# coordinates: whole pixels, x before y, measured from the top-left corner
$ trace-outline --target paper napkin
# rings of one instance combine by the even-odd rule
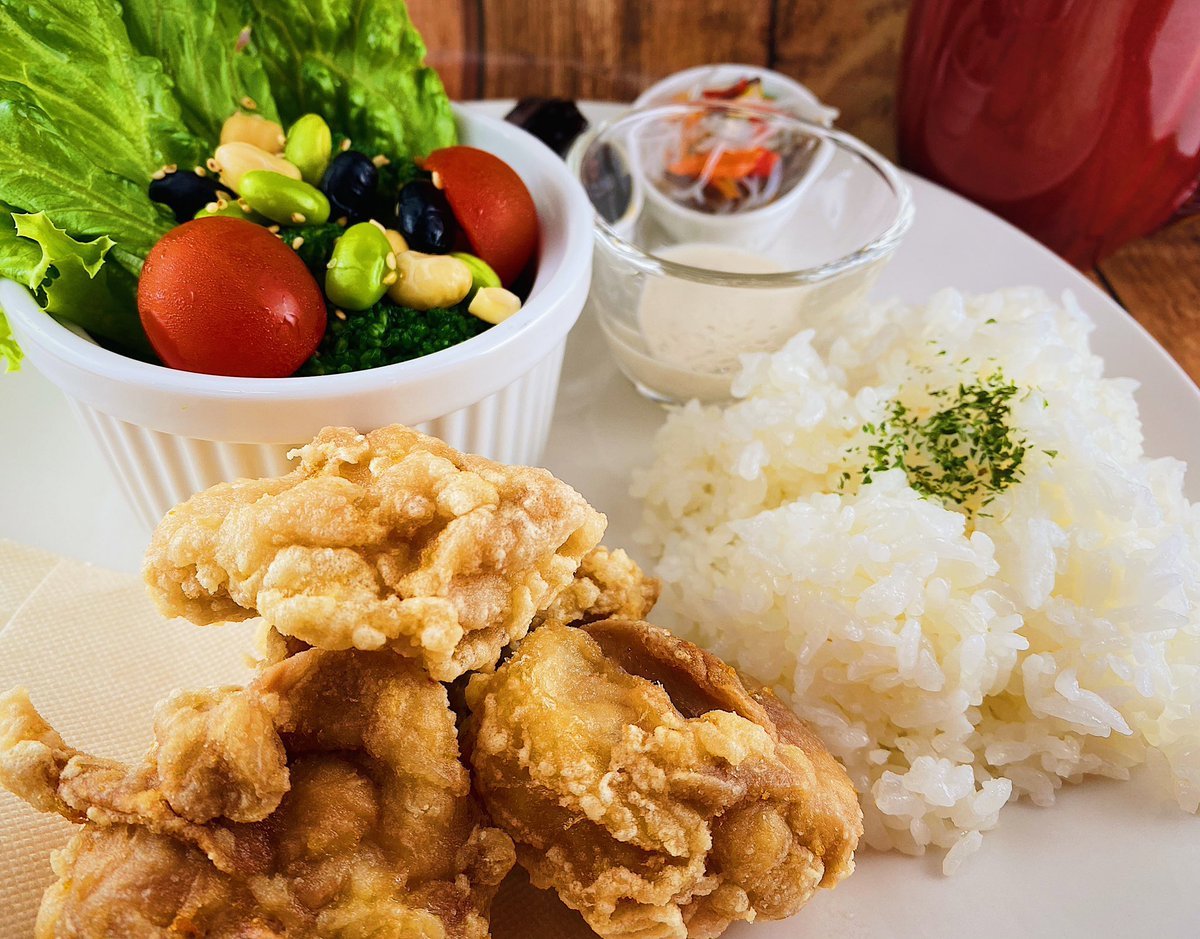
[[[138,760],[150,741],[154,705],[174,689],[245,683],[251,675],[245,657],[252,648],[254,627],[249,624],[199,628],[181,621],[166,621],[156,612],[138,577],[104,570],[0,539],[0,693],[16,685],[27,686],[34,704],[69,744],[95,754],[125,760]],[[74,826],[56,816],[42,815],[0,788],[0,930],[3,939],[30,937],[43,890],[52,881],[49,852],[65,843]],[[595,935],[552,894],[533,889],[519,870],[507,880],[492,909],[493,939],[584,939]]]

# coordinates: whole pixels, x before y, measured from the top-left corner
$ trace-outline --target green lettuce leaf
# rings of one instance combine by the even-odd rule
[[[245,44],[242,30],[250,24],[252,14],[248,3],[231,0],[126,0],[123,12],[131,41],[139,53],[157,58],[171,81],[187,127],[215,147],[224,120],[236,110],[247,96],[257,104],[257,112],[275,120],[277,116],[268,76],[254,48]]]
[[[208,143],[191,133],[184,124],[169,81],[157,59],[135,53],[117,3],[106,0],[35,0],[28,3],[0,3],[0,81],[25,88],[24,101],[40,109],[60,136],[70,141],[70,148],[99,167],[139,184],[143,191],[152,171],[165,164],[193,165],[202,161],[210,150]],[[29,163],[42,162],[43,155],[36,151],[26,154]],[[0,134],[0,145],[7,150],[14,145]],[[21,201],[0,195],[11,204],[22,205]]]
[[[10,278],[24,283],[27,275],[38,263],[40,252],[35,244],[19,237],[13,220],[11,207],[0,202],[0,278]],[[23,356],[18,346],[2,309],[0,309],[0,373],[19,370]]]
[[[43,0],[28,3],[0,3],[0,206],[0,273],[35,289],[51,311],[87,327],[110,344],[136,353],[148,348],[135,309],[136,276],[150,247],[174,224],[169,211],[149,200],[147,185],[153,170],[169,162],[188,166],[203,160],[211,147],[186,127],[159,60],[135,53],[117,4],[108,0]],[[42,222],[26,222],[22,233],[13,224],[13,213],[41,213]]]
[[[139,357],[146,357],[151,351],[140,325],[136,304],[137,279],[121,266],[104,263],[115,243],[105,235],[85,243],[75,239],[54,224],[44,212],[31,214],[13,214],[16,233],[39,254],[37,261],[19,281],[34,291],[46,311],[83,328],[92,335]]]
[[[12,279],[22,283],[27,283],[31,271],[39,264],[40,252],[37,246],[31,242],[19,237],[13,217],[14,209],[10,206],[0,202],[0,277]]]
[[[132,272],[137,273],[147,252],[173,223],[169,213],[149,199],[146,182],[136,182],[96,162],[76,140],[61,133],[50,115],[38,105],[28,87],[0,80],[0,201],[26,211],[35,209],[46,212],[59,227],[80,238],[110,237],[115,244],[112,257]]]
[[[279,111],[286,125],[308,111],[323,115],[332,127],[350,136],[354,148],[371,155],[420,156],[456,142],[456,131],[449,103],[437,72],[424,66],[426,47],[409,18],[404,4],[395,0],[249,0],[256,13],[252,29],[253,40],[270,79]]]
[[[10,327],[1,309],[0,311],[0,373],[6,373],[20,370],[23,354],[11,332]]]

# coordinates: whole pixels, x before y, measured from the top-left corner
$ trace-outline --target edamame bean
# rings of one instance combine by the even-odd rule
[[[328,220],[330,209],[328,200],[319,190],[301,180],[293,179],[268,170],[253,170],[242,176],[240,194],[251,208],[281,225],[322,224]]]
[[[450,256],[464,262],[471,274],[472,279],[471,294],[483,288],[497,288],[502,286],[501,280],[492,268],[479,257],[464,252],[453,252]]]
[[[367,309],[380,300],[387,288],[385,281],[393,271],[389,268],[388,256],[394,257],[389,241],[381,228],[369,221],[350,226],[336,242],[325,277],[325,291],[329,301],[339,308],[354,311]]]
[[[297,120],[288,131],[284,151],[285,158],[300,169],[302,180],[314,186],[319,184],[330,162],[332,151],[332,136],[329,126],[320,115],[309,113]]]
[[[217,200],[205,204],[193,217],[197,219],[214,216],[222,216],[239,218],[259,224],[263,224],[268,221],[265,217],[256,212],[243,200],[227,199],[223,193]]]

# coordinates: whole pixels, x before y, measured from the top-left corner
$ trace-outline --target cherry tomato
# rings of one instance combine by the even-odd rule
[[[490,265],[506,286],[516,280],[535,255],[538,238],[538,223],[535,205],[527,187],[509,165],[494,155],[472,147],[455,146],[435,151],[421,162],[422,168],[434,173],[470,245],[472,252]]]
[[[169,231],[148,254],[138,285],[138,307],[141,321],[153,348],[167,366],[183,370],[219,375],[253,377],[281,377],[293,374],[315,351],[326,329],[326,307],[321,289],[296,253],[266,229],[242,218],[215,216],[190,221]]]

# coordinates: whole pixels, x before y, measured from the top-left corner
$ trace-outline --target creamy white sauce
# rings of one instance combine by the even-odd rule
[[[635,331],[619,324],[609,324],[608,331],[623,365],[635,380],[664,396],[682,401],[692,397],[710,400],[728,397],[730,382],[739,369],[740,354],[775,351],[802,327],[805,287],[765,288],[715,286],[672,277],[649,279],[638,301]],[[664,259],[710,270],[755,274],[780,272],[781,268],[767,257],[724,245],[693,243],[671,246],[656,253]]]

